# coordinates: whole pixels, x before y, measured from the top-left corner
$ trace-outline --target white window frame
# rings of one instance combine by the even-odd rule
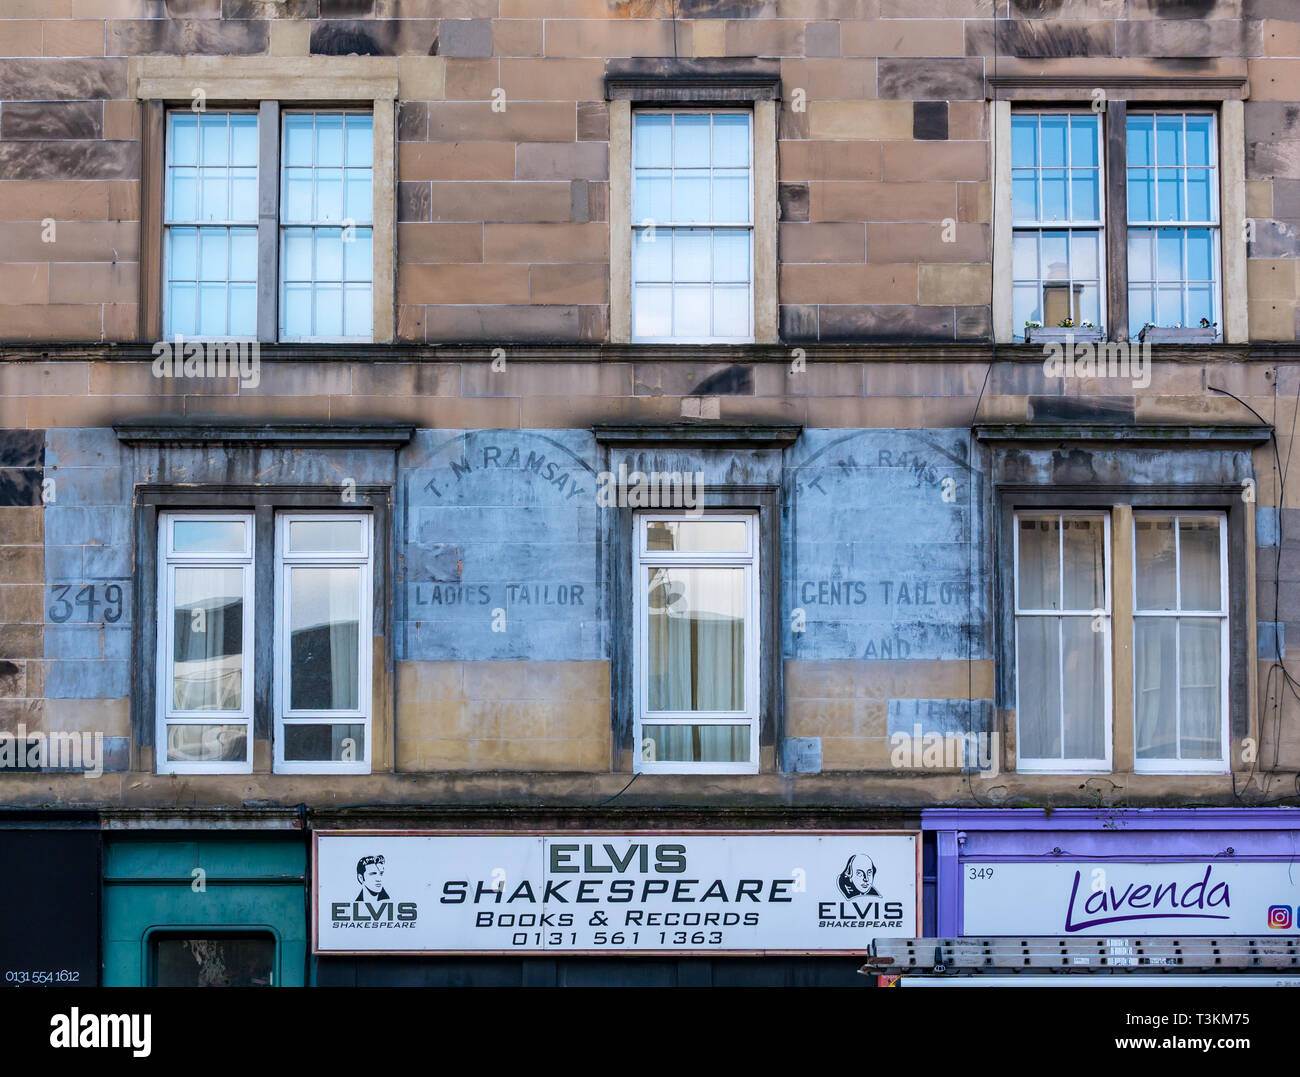
[[[1098,257],[1098,329],[1105,332],[1107,325],[1107,213],[1106,190],[1107,174],[1105,121],[1101,115],[1081,108],[1013,108],[1011,114],[1013,138],[1016,117],[1030,115],[1038,119],[1041,146],[1041,119],[1047,115],[1095,116],[1097,121],[1097,147],[1098,217],[1094,220],[1076,220],[1070,215],[1065,221],[1045,221],[1042,216],[1042,173],[1046,167],[1040,162],[1034,166],[1039,216],[1035,221],[1017,221],[1014,216],[1014,180],[1018,169],[1011,157],[1008,197],[1011,201],[1011,241],[1013,336],[1023,341],[1025,335],[1025,325],[1015,323],[1014,309],[1016,284],[1025,282],[1025,278],[1014,278],[1015,255],[1013,250],[1017,233],[1038,235],[1038,276],[1039,304],[1043,305],[1041,268],[1042,256],[1041,252],[1042,234],[1048,231],[1066,232],[1067,248],[1072,253],[1074,233],[1091,233],[1097,235]],[[1066,173],[1067,200],[1072,201],[1074,167],[1071,163],[1072,143],[1067,125],[1067,161],[1060,169]],[[1075,280],[1072,265],[1066,282],[1072,287]],[[1046,309],[1042,309],[1044,328],[1056,328],[1047,324]]]
[[[258,208],[255,197],[251,220],[236,221],[231,218],[209,221],[181,219],[173,219],[170,211],[173,199],[173,166],[171,154],[174,142],[173,125],[177,116],[196,116],[188,110],[168,109],[164,120],[162,240],[160,299],[162,306],[162,336],[169,339],[178,332],[171,323],[175,313],[171,300],[172,243],[171,236],[173,229],[191,228],[195,231],[196,262],[201,262],[200,235],[203,229],[222,229],[226,232],[228,253],[231,233],[234,229],[251,229],[254,234],[254,246],[256,250],[258,227]],[[258,291],[258,267],[256,257],[253,266],[254,325],[251,334],[239,335],[230,334],[210,335],[196,331],[190,334],[193,339],[214,340],[252,340],[257,338],[257,314],[260,298]],[[251,115],[256,122],[257,138],[261,135],[261,118],[256,109],[228,108],[197,113],[196,135],[201,148],[201,121],[204,116]],[[227,293],[227,328],[229,328],[229,292],[231,281],[229,263],[225,282]],[[260,184],[260,160],[254,164],[254,185]],[[195,279],[196,328],[200,281]],[[201,166],[196,162],[195,169],[200,173],[196,183],[201,184]],[[231,128],[227,119],[227,132]],[[227,186],[231,182],[228,173]]]
[[[646,512],[635,514],[635,547],[633,558],[635,607],[634,624],[634,773],[703,774],[757,774],[759,769],[760,661],[760,604],[759,513],[734,511],[697,514],[678,512]],[[678,568],[743,567],[747,570],[744,643],[745,649],[744,691],[746,707],[739,712],[646,712],[649,695],[647,568],[660,566]],[[742,725],[748,723],[751,729],[749,762],[700,762],[647,760],[643,756],[643,725]],[[746,526],[747,549],[743,552],[647,551],[647,529],[650,522],[704,519],[720,522],[743,522]]]
[[[1134,523],[1143,518],[1157,517],[1174,520],[1176,609],[1168,611],[1139,610],[1137,598],[1138,563],[1136,541],[1133,545],[1134,564],[1132,609],[1134,622],[1133,730],[1134,742],[1134,773],[1179,774],[1229,773],[1230,745],[1229,675],[1230,665],[1230,623],[1227,537],[1227,514],[1221,510],[1152,509],[1133,511]],[[1136,623],[1139,618],[1173,618],[1176,622],[1187,617],[1220,619],[1220,734],[1221,756],[1218,760],[1143,759],[1137,755],[1138,687],[1136,672]],[[1197,518],[1217,517],[1219,523],[1220,607],[1218,611],[1182,610],[1181,579],[1181,539],[1178,528],[1182,517]],[[1175,644],[1175,676],[1178,687],[1175,697],[1175,742],[1181,752],[1181,636],[1176,627]]]
[[[274,614],[275,622],[273,672],[274,723],[273,736],[273,772],[291,774],[370,774],[373,749],[373,697],[371,663],[373,560],[373,514],[367,513],[292,511],[275,514]],[[359,568],[358,675],[358,707],[355,711],[335,710],[293,711],[289,707],[291,651],[287,583],[293,567],[332,568]],[[287,761],[284,757],[285,726],[294,724],[313,725],[331,724],[362,725],[364,729],[364,752],[354,761],[310,760]],[[362,528],[361,552],[355,555],[332,552],[289,552],[289,525],[296,520],[324,519],[361,521]]]
[[[1131,320],[1133,279],[1131,259],[1128,252],[1133,230],[1153,230],[1157,233],[1156,246],[1152,253],[1152,273],[1158,273],[1158,231],[1165,227],[1187,232],[1196,228],[1211,232],[1211,257],[1213,278],[1211,282],[1212,320],[1216,326],[1216,339],[1224,339],[1224,312],[1222,252],[1223,239],[1221,194],[1222,170],[1220,162],[1220,117],[1217,110],[1200,108],[1152,108],[1142,107],[1128,112],[1126,119],[1125,142],[1127,147],[1129,135],[1127,126],[1136,116],[1156,116],[1156,124],[1160,115],[1176,115],[1183,118],[1183,145],[1186,149],[1186,118],[1190,116],[1208,116],[1211,121],[1211,143],[1206,166],[1179,165],[1161,166],[1154,160],[1149,165],[1130,165],[1125,161],[1125,184],[1127,189],[1130,170],[1146,168],[1153,172],[1153,192],[1158,199],[1160,169],[1164,167],[1181,169],[1183,176],[1183,205],[1188,207],[1187,172],[1192,168],[1205,168],[1210,174],[1210,196],[1212,219],[1204,221],[1187,218],[1171,221],[1128,219],[1125,223],[1126,243],[1128,303]],[[1184,310],[1188,304],[1188,290],[1190,283],[1186,275],[1186,241],[1183,247],[1184,266],[1180,280]],[[1161,282],[1158,276],[1150,282],[1157,299]],[[1158,139],[1153,138],[1153,151]]]
[[[155,751],[157,772],[161,774],[212,774],[251,773],[253,768],[254,630],[254,515],[250,512],[231,513],[178,511],[159,513],[158,548],[158,599],[159,641],[156,672],[156,720]],[[241,679],[241,707],[239,711],[179,711],[171,706],[174,695],[172,672],[175,640],[174,571],[178,567],[240,568],[243,572],[243,641]],[[246,755],[244,761],[170,761],[167,757],[167,730],[170,725],[239,725],[246,725]],[[174,551],[174,523],[179,520],[244,522],[245,548],[241,554],[179,554]]]
[[[1017,754],[1017,773],[1113,773],[1113,634],[1111,514],[1108,510],[1075,510],[1044,507],[1040,509],[1027,507],[1013,514],[1013,627],[1015,639]],[[1104,705],[1103,728],[1105,751],[1104,759],[1056,759],[1030,758],[1022,755],[1020,691],[1020,663],[1019,618],[1023,616],[1041,616],[1057,618],[1085,616],[1102,617],[1104,683],[1102,687]],[[1102,518],[1103,525],[1104,608],[1089,611],[1022,609],[1020,601],[1020,519],[1027,516],[1039,517],[1053,515],[1063,518]],[[1062,671],[1058,674],[1062,698],[1062,711],[1058,717],[1062,724],[1062,749],[1065,743],[1063,727],[1064,713],[1065,679]],[[1062,530],[1058,548],[1058,575],[1063,585]],[[1064,662],[1064,648],[1058,644],[1058,661]]]
[[[755,311],[757,244],[756,169],[756,117],[754,108],[744,107],[649,107],[633,109],[631,117],[630,180],[630,252],[629,276],[630,286],[629,306],[632,343],[702,344],[713,343],[753,343],[755,339]],[[672,233],[678,230],[696,229],[712,231],[720,229],[745,229],[749,239],[748,318],[748,333],[743,337],[693,336],[675,336],[643,337],[635,335],[637,295],[638,290],[633,268],[638,233],[643,230],[643,223],[635,214],[635,180],[637,167],[635,146],[637,116],[652,114],[669,115],[705,115],[742,114],[748,117],[749,149],[748,176],[748,222],[738,223],[711,220],[698,222],[653,221],[650,226],[656,233]],[[711,273],[707,282],[710,288],[710,316],[712,320],[712,289],[718,283]],[[669,285],[670,308],[675,281]],[[671,173],[673,169],[671,161],[663,167]]]
[[[276,323],[277,341],[291,343],[351,343],[368,342],[374,339],[374,314],[375,278],[373,256],[375,220],[375,179],[376,163],[374,114],[367,109],[322,107],[316,108],[284,107],[280,111],[279,144],[279,170],[276,206],[276,294],[277,298]],[[293,335],[285,332],[287,251],[285,232],[292,229],[310,232],[312,239],[313,261],[317,234],[320,230],[337,228],[346,235],[349,221],[354,231],[364,229],[371,235],[372,257],[370,279],[371,330],[369,334],[357,336]],[[346,162],[347,116],[371,116],[371,204],[369,214],[365,222],[345,217],[337,223],[312,220],[286,222],[284,215],[287,188],[286,175],[289,167],[285,150],[287,135],[287,120],[294,115],[312,117],[313,154],[315,147],[316,118],[323,115],[343,116],[344,162]],[[343,175],[343,205],[346,206],[347,168],[346,163],[339,167]],[[312,160],[313,191],[315,187],[315,172],[321,167]],[[344,295],[347,282],[345,275],[340,283],[340,293]],[[312,286],[317,283],[313,266]],[[315,310],[314,294],[311,307]],[[345,249],[340,258],[347,257]]]

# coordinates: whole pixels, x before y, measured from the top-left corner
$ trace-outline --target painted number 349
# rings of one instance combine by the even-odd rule
[[[122,617],[122,587],[117,584],[103,585],[102,598],[98,597],[96,584],[83,585],[73,597],[68,597],[75,584],[65,584],[53,586],[54,599],[47,612],[51,622],[61,623],[71,620],[77,608],[85,610],[85,615],[77,620],[92,622],[100,619],[109,623],[116,623]],[[95,616],[102,605],[102,617]]]

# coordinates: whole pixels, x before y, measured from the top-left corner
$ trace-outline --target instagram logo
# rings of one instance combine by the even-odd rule
[[[1280,930],[1289,930],[1292,926],[1292,911],[1289,905],[1275,905],[1268,908],[1268,924],[1271,929]]]

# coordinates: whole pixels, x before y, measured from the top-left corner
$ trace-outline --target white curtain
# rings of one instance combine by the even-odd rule
[[[743,589],[744,569],[688,569],[650,568],[649,573],[649,711],[723,712],[744,710],[744,620]],[[656,755],[659,760],[687,761],[749,759],[749,726],[660,725]]]

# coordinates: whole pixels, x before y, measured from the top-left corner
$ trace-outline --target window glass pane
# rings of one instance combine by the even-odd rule
[[[1184,293],[1181,286],[1163,286],[1157,289],[1157,324],[1169,326],[1185,326],[1187,321],[1184,311]]]
[[[1154,171],[1150,169],[1129,169],[1127,180],[1128,216],[1129,222],[1148,221],[1155,219]]]
[[[168,279],[193,281],[197,279],[198,267],[197,257],[198,245],[197,240],[198,230],[194,228],[175,227],[168,230],[169,247],[168,252]]]
[[[342,169],[319,169],[315,171],[316,193],[315,220],[319,222],[340,222],[343,217],[343,200]]]
[[[672,235],[673,257],[673,279],[678,282],[707,281],[711,278],[711,232],[707,229],[675,229]]]
[[[345,280],[370,282],[373,270],[372,230],[357,228],[352,234],[352,238],[343,242],[344,268]]]
[[[268,934],[249,936],[219,933],[200,936],[153,936],[154,962],[154,987],[255,987],[272,985],[276,941]]]
[[[1189,280],[1198,281],[1210,281],[1214,280],[1213,259],[1213,233],[1208,229],[1188,229],[1184,234],[1187,252],[1187,271]]]
[[[1213,291],[1210,285],[1193,285],[1188,288],[1187,303],[1187,317],[1186,326],[1198,327],[1202,318],[1210,322],[1215,322],[1213,306]]]
[[[1188,169],[1187,174],[1187,219],[1195,221],[1210,221],[1213,217],[1211,183],[1212,173],[1204,169]]]
[[[711,336],[710,298],[710,287],[705,286],[678,286],[673,289],[673,332],[674,336],[705,337]]]
[[[1097,280],[1099,273],[1099,236],[1097,232],[1075,231],[1070,235],[1071,263],[1071,276],[1077,280]]]
[[[1013,202],[1013,219],[1017,221],[1035,221],[1039,219],[1038,209],[1037,178],[1035,173],[1014,173],[1012,182]]]
[[[1132,166],[1150,165],[1154,163],[1153,155],[1154,147],[1153,135],[1154,129],[1154,115],[1128,115],[1127,120],[1126,136],[1127,154],[1127,165]]]
[[[1213,117],[1206,115],[1188,115],[1186,119],[1186,136],[1187,164],[1194,166],[1212,166],[1214,163],[1212,155],[1211,135],[1213,124]]]
[[[287,228],[282,231],[284,276],[287,281],[311,280],[313,259],[312,248],[313,230],[302,228]]]
[[[1019,549],[1017,605],[1019,609],[1060,609],[1059,561],[1060,555],[1060,534],[1059,517],[1022,516],[1018,520]]]
[[[193,284],[172,284],[168,289],[167,330],[168,335],[179,333],[185,335],[197,335],[197,313],[196,309],[197,289]]]
[[[729,337],[744,338],[750,336],[750,313],[752,305],[750,291],[748,285],[716,285],[713,290],[713,335],[719,337]]]
[[[1221,670],[1221,623],[1218,619],[1202,618],[1184,618],[1179,620],[1181,690],[1180,753],[1182,758],[1204,760],[1222,758],[1222,730],[1220,714],[1222,695],[1220,678]]]
[[[314,336],[321,338],[335,338],[343,336],[342,314],[342,288],[336,284],[316,285],[314,297],[315,311]]]
[[[227,287],[223,282],[216,284],[200,284],[199,289],[199,333],[205,336],[224,336],[228,331]]]
[[[1095,610],[1105,607],[1104,554],[1104,520],[1096,517],[1068,517],[1064,518],[1063,543],[1064,609]]]
[[[365,758],[365,726],[361,724],[296,723],[291,722],[283,724],[284,756],[285,761],[306,762],[363,762]]]
[[[1157,231],[1157,257],[1158,279],[1165,282],[1172,281],[1181,281],[1183,277],[1183,234],[1181,230],[1165,228]]]
[[[672,118],[670,114],[643,113],[635,116],[634,131],[634,166],[638,168],[654,167],[665,168],[671,166],[671,134]]]
[[[1072,115],[1070,119],[1071,163],[1074,168],[1098,166],[1098,139],[1099,125],[1097,117]]]
[[[1143,515],[1134,518],[1136,557],[1136,605],[1139,610],[1176,610],[1175,547],[1174,521],[1172,517],[1155,517]]]
[[[1067,164],[1066,137],[1069,117],[1061,114],[1043,114],[1040,119],[1040,142],[1041,164],[1047,167],[1062,167]]]
[[[248,759],[247,746],[247,724],[176,724],[167,725],[167,747],[166,754],[168,762],[244,762]]]
[[[1060,758],[1060,681],[1058,617],[1016,617],[1018,717],[1019,756],[1031,759]]]
[[[749,230],[733,229],[718,229],[713,231],[713,279],[717,281],[749,282],[750,278],[750,234]]]
[[[1153,273],[1154,267],[1152,251],[1153,231],[1148,229],[1136,230],[1130,229],[1128,235],[1128,267],[1130,280],[1150,281],[1154,279]]]
[[[280,209],[282,222],[309,222],[313,219],[312,186],[312,171],[308,168],[286,168]]]
[[[169,162],[179,165],[197,166],[198,162],[198,116],[191,113],[174,112],[169,114],[170,132],[168,147]]]
[[[320,228],[315,230],[315,281],[338,281],[342,279],[342,265],[343,249],[341,228]]]
[[[1017,280],[1032,280],[1038,278],[1038,232],[1013,232],[1013,278]]]
[[[338,114],[316,114],[316,157],[315,162],[318,166],[341,167],[343,163],[343,116]]]
[[[231,336],[252,337],[256,335],[256,285],[252,283],[232,283],[229,287],[229,322],[228,331]]]
[[[1025,323],[1031,321],[1042,322],[1042,316],[1039,300],[1040,291],[1035,283],[1034,285],[1016,285],[1013,290],[1013,322],[1015,333],[1018,337],[1023,337]]]
[[[291,553],[308,552],[324,552],[362,554],[364,526],[362,521],[357,519],[340,519],[320,518],[316,519],[295,519],[289,521],[288,530],[289,549]]]
[[[1042,220],[1047,221],[1064,221],[1068,219],[1066,187],[1066,171],[1060,170],[1044,169],[1041,174],[1042,206]]]
[[[282,312],[283,332],[287,337],[307,337],[312,335],[311,314],[311,285],[307,283],[286,283],[284,291],[284,303]]]
[[[313,160],[312,136],[313,128],[313,118],[311,114],[292,113],[284,115],[284,162],[286,166],[310,166]]]
[[[1105,655],[1106,633],[1095,631],[1091,619],[1084,617],[1066,617],[1061,620],[1062,636],[1062,692],[1064,715],[1064,758],[1098,760],[1105,758]]]
[[[751,220],[748,172],[714,172],[712,191],[712,220],[727,223],[747,223]]]
[[[1182,610],[1220,610],[1222,605],[1220,575],[1220,527],[1218,518],[1196,518],[1182,517],[1179,521],[1180,561]]]
[[[222,221],[232,219],[229,201],[229,172],[223,168],[200,168],[200,202],[199,219],[206,221]]]
[[[648,711],[738,711],[744,709],[745,593],[746,569],[739,567],[686,568],[646,567],[648,617],[646,648],[648,664]]]
[[[678,114],[674,116],[673,168],[707,168],[710,163],[710,123],[711,117],[707,114]]]
[[[642,758],[648,762],[750,762],[751,730],[749,725],[665,725],[647,724],[642,727]]]
[[[1183,156],[1182,130],[1183,118],[1181,114],[1162,114],[1156,116],[1156,164],[1163,166],[1177,165],[1184,163]]]
[[[244,166],[256,169],[258,161],[257,115],[253,114],[232,114],[230,118],[231,136],[231,164],[235,166]]]
[[[1041,233],[1041,267],[1044,279],[1068,280],[1070,273],[1068,254],[1068,233],[1061,231],[1046,231]]]
[[[346,116],[346,164],[351,167],[360,167],[371,168],[373,164],[373,116],[356,114]]]
[[[1184,175],[1183,169],[1167,170],[1162,169],[1157,172],[1157,219],[1161,221],[1180,221],[1186,219],[1183,183]]]
[[[244,555],[247,549],[246,536],[246,522],[241,520],[218,521],[212,520],[177,519],[172,522],[172,548],[176,554],[223,554]]]
[[[1012,165],[1017,168],[1026,167],[1033,167],[1038,164],[1037,149],[1037,114],[1012,114]]]
[[[289,576],[288,591],[290,647],[290,710],[358,709],[359,687],[358,672],[360,599],[359,586],[361,569],[354,567],[310,567],[292,566],[285,569]]]
[[[257,234],[255,228],[233,228],[229,230],[230,248],[230,279],[240,281],[256,281],[257,271]]]
[[[344,286],[344,318],[343,335],[350,337],[368,337],[372,334],[373,316],[373,298],[371,286],[367,284],[348,284]]]
[[[228,279],[228,236],[225,229],[205,228],[199,230],[199,281],[224,281]]]
[[[242,709],[243,638],[243,587],[245,568],[178,567],[173,570],[174,608],[173,627],[172,708],[178,711],[238,711]]]
[[[655,171],[651,172],[640,172],[636,175],[634,185],[634,225],[641,226],[651,223],[663,224],[671,220],[671,173]]]
[[[672,332],[671,315],[671,286],[663,285],[636,285],[633,290],[633,314],[634,334],[640,338],[669,338]]]
[[[200,142],[200,164],[218,166],[229,164],[228,147],[229,138],[228,123],[228,113],[212,113],[199,116]]]
[[[1177,696],[1175,690],[1177,676],[1176,621],[1172,618],[1139,617],[1134,620],[1134,658],[1136,754],[1138,759],[1167,759],[1176,757]]]
[[[198,219],[198,170],[193,168],[169,169],[167,216],[169,220],[192,221]]]
[[[677,222],[706,222],[710,219],[709,196],[709,170],[692,170],[688,171],[676,170],[673,175],[673,190],[672,219]]]
[[[669,282],[672,278],[673,231],[664,229],[638,229],[633,236],[633,277],[634,281]]]
[[[713,125],[713,152],[712,163],[715,168],[724,167],[750,167],[749,136],[749,114],[719,114],[714,116]]]
[[[369,170],[363,171],[349,168],[346,172],[345,187],[345,217],[356,223],[366,223],[372,220],[372,199],[371,174]]]
[[[651,520],[646,523],[646,549],[651,552],[669,551],[682,552],[748,552],[747,525],[742,521],[700,519],[696,520]]]
[[[1071,219],[1083,221],[1098,220],[1100,215],[1099,172],[1092,170],[1074,170],[1071,174]]]
[[[1129,290],[1129,334],[1131,340],[1136,340],[1141,329],[1149,323],[1154,323],[1155,317],[1153,291],[1150,287],[1131,286]]]

